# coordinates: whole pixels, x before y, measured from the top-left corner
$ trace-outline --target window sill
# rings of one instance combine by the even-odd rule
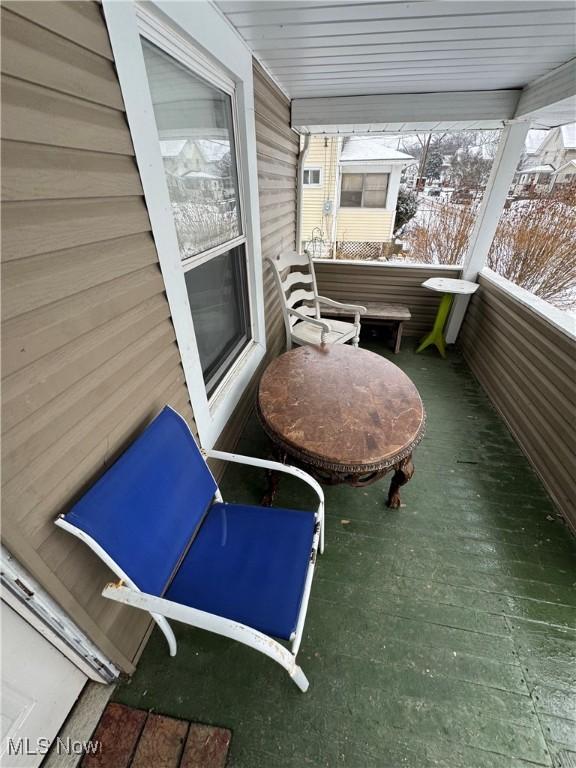
[[[208,407],[208,419],[203,420],[202,425],[198,424],[201,442],[203,447],[208,449],[213,447],[217,439],[232,415],[253,377],[265,354],[265,344],[252,340],[247,345],[209,400]]]
[[[384,207],[384,208],[365,206],[344,206],[340,205],[339,210],[353,211],[357,210],[362,211],[372,211],[394,213],[395,209],[391,209]]]

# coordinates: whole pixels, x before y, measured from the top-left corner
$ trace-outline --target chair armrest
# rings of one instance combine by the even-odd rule
[[[288,309],[288,313],[300,319],[311,323],[321,328],[326,332],[330,332],[331,327],[327,321],[308,316],[296,310],[292,309]]]
[[[361,315],[366,313],[367,311],[366,307],[359,305],[349,304],[343,303],[326,297],[318,296],[317,295],[316,299],[319,303],[354,312],[357,312]]]
[[[310,486],[317,494],[322,512],[324,505],[324,494],[320,485],[313,477],[303,470],[279,462],[251,457],[215,450],[203,450],[202,453],[208,458],[242,464],[287,473],[299,478]]]

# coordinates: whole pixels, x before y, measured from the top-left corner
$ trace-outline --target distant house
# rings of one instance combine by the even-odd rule
[[[183,184],[190,190],[205,200],[207,195],[219,201],[228,192],[233,193],[234,189],[233,179],[230,175],[230,143],[224,140],[192,139],[160,139],[160,146],[165,170],[171,182]]]
[[[319,255],[330,255],[336,247],[344,255],[362,255],[366,257],[377,255],[392,241],[398,193],[402,171],[415,160],[411,156],[393,149],[380,137],[352,137],[348,138],[315,136],[311,139],[304,166],[301,244]]]
[[[530,131],[529,134],[538,134],[542,136],[533,137],[526,150],[527,159],[518,171],[517,182],[515,189],[515,193],[549,190],[557,184],[570,183],[576,179],[576,122],[546,131]],[[536,148],[534,139],[540,139]]]

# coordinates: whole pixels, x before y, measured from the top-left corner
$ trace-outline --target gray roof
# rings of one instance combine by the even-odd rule
[[[524,167],[520,169],[520,173],[524,174],[541,173],[551,173],[555,170],[553,166],[549,164],[542,164],[540,165],[529,165]]]

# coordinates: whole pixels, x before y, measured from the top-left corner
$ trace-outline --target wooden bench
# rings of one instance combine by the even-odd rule
[[[394,352],[398,353],[400,349],[403,327],[403,323],[411,319],[411,313],[408,307],[400,304],[391,304],[380,302],[367,302],[357,301],[357,303],[365,307],[367,312],[361,315],[361,322],[368,320],[374,320],[380,322],[390,322],[396,324],[396,332],[394,348]],[[331,307],[327,307],[323,314],[327,317],[347,317],[351,315],[349,311]]]

